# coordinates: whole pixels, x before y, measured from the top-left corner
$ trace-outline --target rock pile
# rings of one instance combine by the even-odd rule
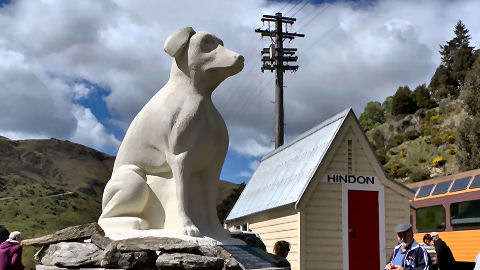
[[[88,224],[70,227],[59,231],[51,235],[23,241],[23,245],[29,245],[42,247],[34,256],[37,265],[37,270],[56,269],[106,269],[217,269],[248,269],[240,263],[228,252],[220,246],[212,245],[201,245],[176,238],[157,237],[134,238],[114,241],[106,237],[103,231],[97,223]],[[256,252],[273,264],[269,269],[288,269],[286,260],[282,258],[266,252],[260,248],[252,247]]]

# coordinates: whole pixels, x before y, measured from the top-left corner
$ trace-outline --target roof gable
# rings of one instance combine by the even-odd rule
[[[350,108],[327,120],[301,135],[295,140],[271,152],[264,157],[228,216],[226,220],[231,220],[275,208],[297,203],[300,199],[338,132],[348,115],[352,110]]]

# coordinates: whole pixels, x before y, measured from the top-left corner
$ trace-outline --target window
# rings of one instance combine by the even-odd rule
[[[475,188],[479,188],[480,186],[480,175],[476,175],[471,184],[469,188],[471,189]]]
[[[455,180],[450,190],[450,192],[452,192],[464,190],[466,189],[471,178],[472,177],[466,177],[468,178],[464,178]]]
[[[448,190],[452,182],[453,181],[448,181],[446,182],[438,183],[435,187],[434,192],[433,190],[432,195],[434,195],[445,194]]]
[[[416,198],[420,198],[429,196],[431,192],[434,185],[426,185],[428,186],[424,186],[420,187],[420,190],[419,190]]]
[[[445,230],[446,219],[445,216],[445,209],[441,204],[436,206],[418,208],[416,212],[416,224],[418,232],[422,232],[441,231]]]
[[[455,203],[452,203],[450,207],[451,215],[451,223],[454,230],[468,229],[475,228],[480,228],[480,200],[470,200],[472,201],[467,201]]]

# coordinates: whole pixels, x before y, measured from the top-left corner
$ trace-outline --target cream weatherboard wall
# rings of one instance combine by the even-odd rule
[[[304,267],[301,269],[321,269],[337,269],[342,269],[342,225],[342,194],[341,185],[325,184],[318,184],[309,200],[306,204],[305,209],[301,212],[305,214],[304,221],[305,233],[302,237],[303,244],[302,249],[306,251],[302,254],[304,261]]]

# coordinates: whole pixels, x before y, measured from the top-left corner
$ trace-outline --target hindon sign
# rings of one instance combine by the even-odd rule
[[[377,177],[373,176],[351,175],[331,174],[328,174],[324,175],[321,182],[324,183],[331,183],[344,184],[342,183],[351,184],[357,184],[372,185],[376,185],[379,181]]]

